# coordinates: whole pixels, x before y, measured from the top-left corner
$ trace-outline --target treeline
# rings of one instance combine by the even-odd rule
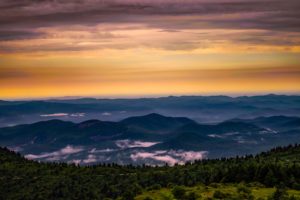
[[[214,159],[212,160],[201,160],[183,165],[154,167],[144,165],[142,166],[122,166],[115,164],[102,164],[94,166],[78,166],[74,164],[56,163],[41,163],[34,161],[30,161],[11,151],[6,148],[0,148],[0,199],[6,200],[13,199],[118,199],[131,200],[138,194],[147,189],[156,189],[162,187],[187,186],[193,186],[198,184],[225,183],[238,183],[242,182],[246,183],[257,182],[269,187],[280,185],[290,188],[296,189],[300,189],[300,145],[295,144],[285,147],[279,147],[263,153],[254,156],[250,155],[242,157]]]

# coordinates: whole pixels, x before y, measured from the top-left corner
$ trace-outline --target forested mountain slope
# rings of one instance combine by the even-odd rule
[[[215,124],[200,124],[188,118],[182,117],[170,117],[153,113],[148,115],[130,117],[118,122],[101,121],[95,119],[77,123],[60,120],[53,120],[43,121],[31,124],[19,125],[11,127],[0,128],[0,146],[5,146],[12,150],[18,151],[27,158],[47,162],[62,162],[75,163],[83,165],[88,165],[100,163],[137,164],[162,165],[166,163],[171,165],[202,158],[211,158],[230,157],[238,155],[255,154],[272,148],[278,146],[282,146],[300,142],[300,128],[297,123],[300,119],[299,117],[289,117],[283,116],[263,117],[251,119],[234,119]]]
[[[111,164],[92,166],[82,166],[70,165],[63,163],[41,163],[25,159],[19,155],[5,148],[0,148],[0,199],[101,199],[124,199],[128,200],[132,199],[143,191],[152,187],[173,187],[177,185],[193,186],[199,184],[223,183],[258,182],[266,186],[271,187],[281,183],[290,188],[300,189],[300,145],[290,146],[285,147],[279,147],[255,156],[250,156],[209,160],[199,160],[192,164],[188,163],[181,165],[156,167],[144,166],[122,166]]]

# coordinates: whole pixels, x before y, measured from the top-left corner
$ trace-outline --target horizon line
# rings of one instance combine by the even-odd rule
[[[67,100],[88,99],[99,99],[97,100],[105,99],[109,100],[124,99],[147,99],[158,98],[179,97],[212,97],[221,96],[234,98],[243,97],[267,96],[273,95],[276,96],[299,96],[300,92],[279,92],[275,93],[271,92],[273,93],[240,93],[226,93],[228,94],[223,93],[199,94],[178,94],[172,95],[174,94],[164,95],[116,95],[100,96],[96,95],[84,96],[54,96],[44,97],[28,98],[24,97],[16,98],[0,98],[0,101],[27,101],[58,100]]]

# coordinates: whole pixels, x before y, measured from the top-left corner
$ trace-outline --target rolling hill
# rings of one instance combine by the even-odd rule
[[[122,166],[114,164],[103,164],[91,167],[79,166],[73,164],[69,165],[65,163],[41,163],[26,159],[18,154],[5,148],[0,148],[0,198],[5,200],[22,199],[117,199],[125,200],[144,199],[157,199],[157,190],[164,188],[165,192],[179,190],[179,187],[193,187],[197,188],[197,193],[206,196],[213,196],[207,192],[212,190],[216,193],[216,190],[223,191],[218,195],[224,195],[229,192],[238,199],[249,199],[245,195],[251,195],[248,190],[260,191],[262,194],[255,193],[255,196],[268,196],[272,199],[277,199],[270,196],[276,194],[273,187],[280,184],[280,190],[284,191],[284,187],[295,190],[291,191],[296,195],[296,190],[300,190],[300,161],[300,145],[290,145],[285,147],[278,147],[256,155],[250,155],[243,157],[227,158],[208,160],[198,160],[193,163],[187,163],[184,165],[153,167],[143,165],[134,167],[133,165]],[[189,194],[190,189],[181,189],[181,195],[180,199],[186,199],[185,194],[192,198]],[[170,194],[169,199],[174,199],[174,195]],[[233,187],[243,188],[236,191]],[[229,186],[232,190],[226,190]],[[174,192],[172,193],[177,196],[178,194]],[[268,191],[273,191],[273,194]]]
[[[53,119],[59,119],[67,121],[80,122],[92,119],[98,119],[104,121],[119,121],[132,116],[146,115],[152,113],[157,113],[161,115],[187,117],[200,123],[219,123],[234,118],[251,119],[249,118],[276,116],[280,115],[289,116],[300,116],[300,97],[295,95],[265,95],[261,96],[243,96],[239,97],[219,96],[173,96],[157,98],[121,99],[102,99],[90,98],[68,99],[29,100],[27,101],[0,101],[0,127],[11,126],[21,124],[31,123]]]
[[[186,155],[193,155],[198,158],[202,157],[215,158],[257,153],[268,149],[278,145],[287,145],[291,143],[299,142],[299,130],[293,126],[289,129],[284,124],[297,121],[298,117],[284,117],[288,120],[280,120],[284,128],[275,130],[274,127],[280,126],[277,117],[269,117],[250,119],[236,119],[215,124],[200,124],[187,118],[181,117],[167,117],[153,113],[147,115],[132,117],[116,122],[112,122],[96,120],[90,120],[78,123],[59,120],[53,120],[43,121],[31,124],[19,125],[11,127],[0,128],[0,145],[8,147],[19,152],[28,158],[42,161],[53,162],[69,162],[78,163],[83,165],[94,164],[100,162],[126,164],[173,164],[177,162],[181,163],[186,161]],[[188,159],[193,160],[193,156]]]

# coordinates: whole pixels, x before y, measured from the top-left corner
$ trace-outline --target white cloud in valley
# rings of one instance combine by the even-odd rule
[[[161,142],[140,141],[140,140],[133,141],[135,140],[117,140],[115,143],[119,148],[124,149],[131,148],[135,148],[140,147],[145,148],[153,146]]]
[[[136,152],[130,155],[131,159],[136,162],[137,161],[151,160],[158,161],[162,163],[166,163],[170,165],[180,164],[184,164],[186,162],[190,161],[201,160],[206,157],[206,156],[208,152],[206,151],[196,151],[170,150],[159,150],[161,151],[148,152],[144,151]]]
[[[69,155],[78,153],[84,151],[84,149],[83,147],[79,147],[68,145],[67,146],[59,150],[52,152],[46,152],[39,154],[29,154],[25,155],[26,158],[31,159],[45,159],[49,161],[53,161],[57,160],[66,159]]]

